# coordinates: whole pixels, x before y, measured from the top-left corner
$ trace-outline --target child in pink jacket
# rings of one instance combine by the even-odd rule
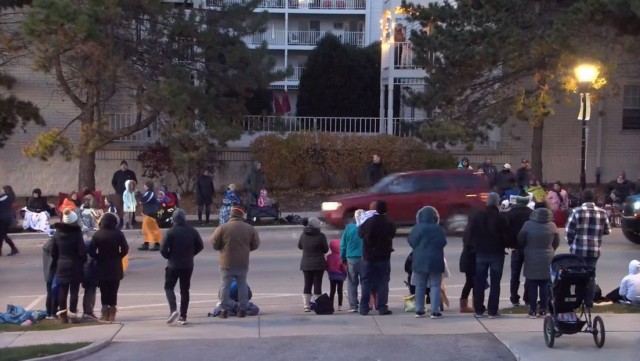
[[[327,268],[330,284],[330,295],[331,305],[334,306],[334,300],[336,289],[338,293],[338,311],[342,311],[343,293],[343,284],[347,275],[347,271],[345,265],[341,262],[340,251],[340,239],[335,239],[330,242],[330,248],[331,252],[327,257]]]

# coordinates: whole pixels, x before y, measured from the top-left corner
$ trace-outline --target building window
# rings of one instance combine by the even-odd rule
[[[628,85],[624,87],[623,115],[622,128],[624,130],[628,130],[632,129],[636,130],[640,129],[640,85]]]

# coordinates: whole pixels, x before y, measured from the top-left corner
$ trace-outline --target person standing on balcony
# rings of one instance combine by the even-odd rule
[[[198,178],[196,182],[196,197],[197,203],[198,221],[202,226],[202,214],[204,208],[206,224],[209,224],[211,211],[211,206],[213,202],[213,198],[215,197],[215,192],[213,180],[209,170],[205,169],[203,173]]]
[[[371,163],[369,163],[366,169],[366,178],[368,186],[372,186],[380,181],[383,177],[387,175],[386,171],[381,160],[381,157],[377,154],[373,154]]]
[[[402,63],[403,49],[405,45],[406,39],[404,32],[404,26],[400,23],[396,25],[394,32],[395,53],[394,55],[395,65],[397,66],[404,65],[400,63]]]
[[[245,179],[245,188],[246,188],[248,197],[247,202],[247,210],[252,205],[256,204],[258,199],[260,190],[265,188],[266,182],[266,177],[260,161],[256,161],[251,169],[247,175]]]
[[[138,183],[138,181],[135,172],[129,169],[128,168],[128,164],[126,160],[122,160],[120,164],[120,169],[116,171],[113,175],[111,183],[114,190],[117,195],[114,199],[117,203],[116,205],[120,222],[122,222],[123,218],[123,194],[126,189],[125,181],[132,180]],[[135,217],[135,213],[134,211],[131,221],[132,225],[136,223]]]

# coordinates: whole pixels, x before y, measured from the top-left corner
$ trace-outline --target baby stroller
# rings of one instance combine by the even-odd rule
[[[173,224],[172,221],[173,212],[178,209],[178,197],[177,193],[173,192],[166,192],[166,199],[163,203],[162,201],[160,209],[158,212],[156,217],[159,228],[171,228]]]
[[[551,279],[549,303],[549,310],[550,314],[545,317],[543,326],[545,342],[548,347],[552,349],[556,337],[566,334],[575,334],[581,332],[592,334],[596,347],[601,348],[605,343],[605,330],[602,318],[598,316],[591,318],[591,308],[593,301],[588,291],[590,285],[595,285],[595,269],[587,265],[581,257],[571,254],[561,254],[553,257],[551,265]],[[578,308],[581,315],[575,314]]]
[[[262,218],[273,218],[276,225],[280,223],[281,214],[278,203],[268,198],[268,195],[266,189],[262,189],[256,204],[252,204],[248,206],[247,213],[247,217],[248,223],[252,224],[256,221]]]

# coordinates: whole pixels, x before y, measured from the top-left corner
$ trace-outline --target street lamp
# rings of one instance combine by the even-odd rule
[[[581,106],[579,114],[579,118],[582,122],[581,156],[580,187],[582,192],[586,187],[586,162],[587,140],[587,120],[589,120],[589,116],[590,108],[589,104],[590,100],[590,95],[588,91],[595,81],[598,75],[598,70],[596,66],[591,64],[582,64],[575,68],[575,74],[579,84]]]

